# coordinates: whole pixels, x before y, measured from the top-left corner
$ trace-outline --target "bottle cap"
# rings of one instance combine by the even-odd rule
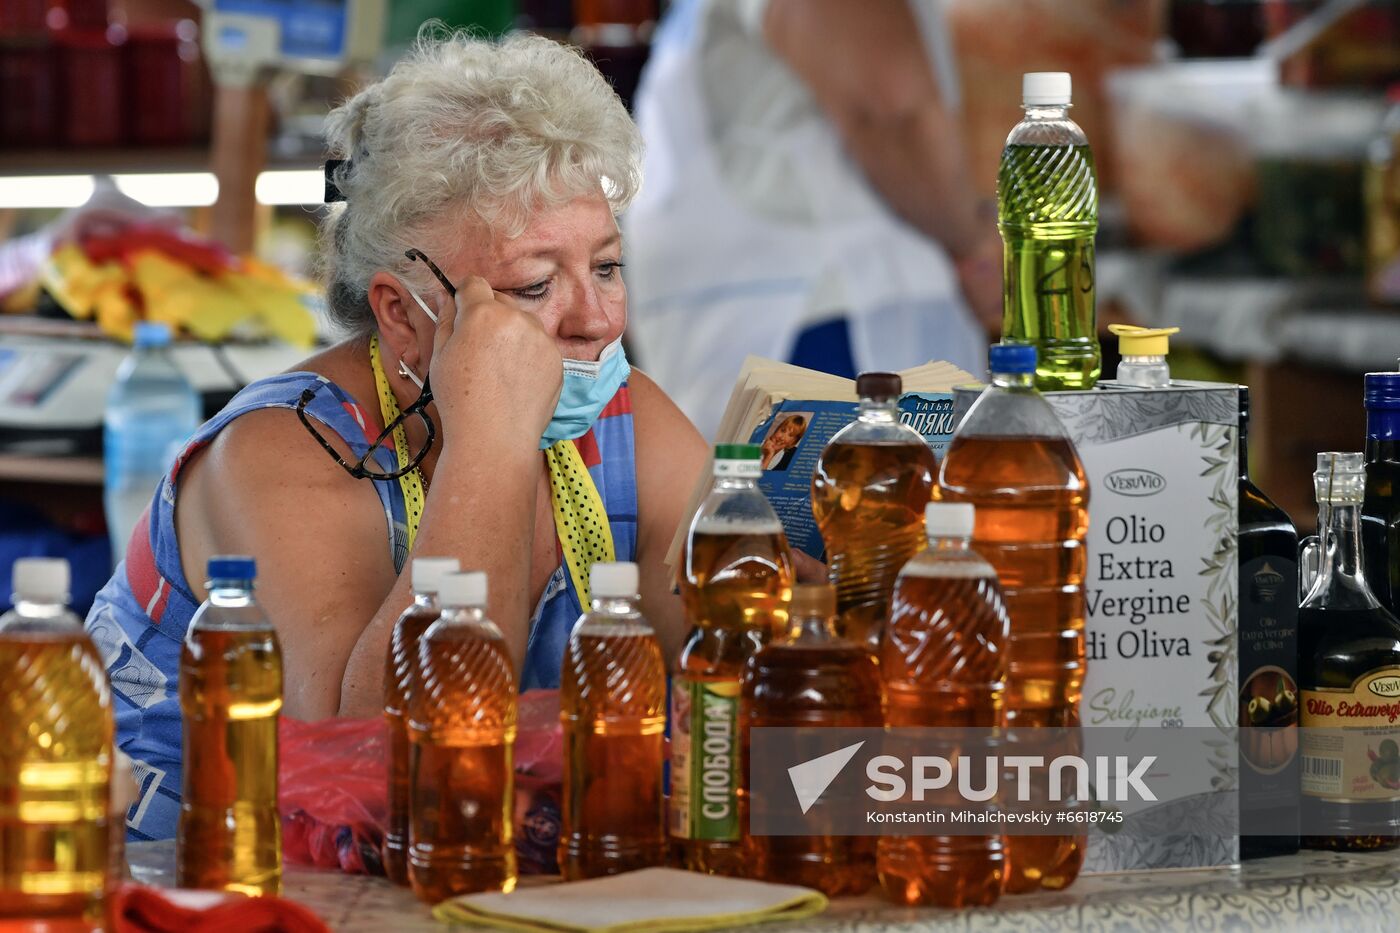
[[[13,598],[37,602],[66,603],[69,596],[70,568],[68,561],[61,558],[46,558],[29,557],[17,559],[13,564],[12,577]]]
[[[1015,344],[1002,343],[993,345],[989,349],[989,370],[993,373],[1016,374],[1035,374],[1037,361],[1037,352],[1035,346],[1030,344]]]
[[[166,347],[172,342],[172,335],[169,325],[163,322],[149,321],[142,321],[135,324],[133,335],[134,346],[140,348]]]
[[[897,399],[902,391],[902,379],[897,373],[881,372],[864,372],[858,375],[856,382],[857,395],[862,399],[869,399],[877,401],[884,401]]]
[[[411,587],[415,593],[428,594],[436,594],[439,590],[442,577],[446,574],[460,572],[460,561],[455,558],[431,557],[414,558],[411,567]]]
[[[756,479],[762,475],[762,449],[759,445],[745,444],[716,444],[712,472],[715,477],[741,478]]]
[[[1170,335],[1179,333],[1180,327],[1154,328],[1147,328],[1123,324],[1110,324],[1108,328],[1111,333],[1119,337],[1119,350],[1121,356],[1158,356],[1165,357],[1168,353],[1168,339]]]
[[[207,580],[256,580],[256,566],[254,558],[247,556],[240,556],[220,555],[209,559],[207,565]]]
[[[1360,504],[1364,496],[1365,474],[1364,454],[1358,452],[1322,452],[1317,454],[1317,469],[1314,475],[1315,494],[1319,504]]]
[[[1368,410],[1400,409],[1400,372],[1366,373],[1364,381],[1364,406]]]
[[[639,573],[637,564],[632,562],[602,562],[591,565],[589,577],[591,595],[595,598],[634,598],[639,592]]]
[[[1065,72],[1037,72],[1023,74],[1022,94],[1024,105],[1067,105],[1071,103],[1072,82],[1070,73]]]
[[[792,595],[789,612],[793,616],[817,616],[828,618],[836,614],[836,588],[829,584],[795,584],[792,589]]]
[[[487,575],[479,570],[467,572],[449,572],[442,575],[439,580],[439,602],[443,607],[464,608],[485,608],[487,601]]]
[[[753,444],[743,444],[732,443],[728,444],[716,444],[714,450],[714,456],[716,460],[760,460],[762,455],[760,446]]]
[[[952,537],[967,538],[973,536],[975,509],[971,503],[931,502],[925,506],[925,521],[928,538]]]

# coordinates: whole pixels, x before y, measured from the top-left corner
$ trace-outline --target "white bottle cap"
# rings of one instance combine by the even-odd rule
[[[455,558],[432,557],[414,558],[411,569],[411,586],[415,593],[431,595],[438,593],[442,577],[447,574],[460,572],[460,561]]]
[[[969,503],[931,502],[925,506],[925,521],[928,538],[967,538],[973,535],[975,511],[973,505]]]
[[[1023,74],[1023,105],[1069,105],[1071,101],[1071,75],[1066,72],[1037,72]]]
[[[637,564],[632,562],[615,562],[613,563],[594,563],[590,569],[590,588],[592,597],[613,598],[621,597],[628,598],[638,596],[639,587],[639,573]]]
[[[12,587],[14,598],[28,601],[66,604],[69,596],[70,568],[68,560],[60,558],[29,558],[17,559],[13,564]]]
[[[443,607],[466,608],[485,608],[487,601],[487,577],[484,572],[476,571],[467,572],[450,572],[441,576],[439,582],[439,602]]]

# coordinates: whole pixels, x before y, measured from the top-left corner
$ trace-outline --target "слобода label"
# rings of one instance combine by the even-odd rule
[[[672,694],[672,774],[670,808],[670,834],[679,838],[734,841],[740,838],[738,807],[739,751],[738,718],[740,682],[736,680],[708,681],[676,678]]]

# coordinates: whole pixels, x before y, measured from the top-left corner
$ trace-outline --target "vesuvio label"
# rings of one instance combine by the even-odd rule
[[[1124,468],[1108,473],[1105,477],[1105,485],[1108,490],[1121,495],[1133,497],[1144,497],[1154,495],[1166,489],[1166,480],[1162,475],[1150,470],[1135,468]]]
[[[670,834],[679,838],[731,841],[741,838],[738,810],[739,754],[738,717],[740,686],[738,681],[701,681],[676,678],[672,693],[672,774],[670,808]]]
[[[1302,787],[1304,795],[1339,802],[1363,802],[1400,799],[1400,691],[1400,668],[1377,669],[1358,678],[1349,689],[1321,688],[1302,691]]]

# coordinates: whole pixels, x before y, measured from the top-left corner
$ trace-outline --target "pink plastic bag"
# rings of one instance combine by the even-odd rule
[[[333,719],[307,723],[283,716],[280,725],[279,805],[282,816],[284,857],[291,862],[341,870],[350,873],[384,875],[380,852],[387,812],[387,737],[382,719]]]
[[[383,875],[381,850],[387,813],[387,737],[382,719],[335,719],[307,722],[282,717],[280,729],[280,796],[284,857],[291,862],[361,874]],[[514,815],[517,852],[522,873],[555,873],[559,826],[562,749],[558,691],[532,691],[520,697],[515,751],[516,787]]]

